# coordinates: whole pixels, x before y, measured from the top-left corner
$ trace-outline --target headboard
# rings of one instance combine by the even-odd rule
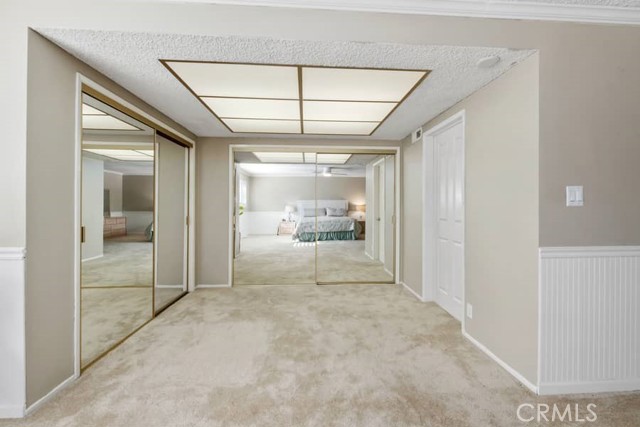
[[[349,202],[346,200],[300,200],[296,202],[299,217],[302,216],[305,209],[310,209],[312,210],[316,208],[341,208],[347,211]]]

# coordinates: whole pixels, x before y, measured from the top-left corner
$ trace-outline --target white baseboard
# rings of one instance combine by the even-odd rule
[[[180,284],[176,284],[178,285],[157,285],[154,287],[159,288],[169,288],[173,289],[176,288],[180,288],[180,289],[184,288],[184,285]]]
[[[45,404],[58,393],[75,381],[78,378],[75,374],[65,380],[40,399],[26,409],[25,416],[29,415],[36,411]]]
[[[422,297],[414,290],[404,282],[400,282],[401,285],[413,295],[418,299],[418,300],[423,301]]]
[[[574,394],[620,392],[640,391],[640,380],[634,379],[635,380],[621,381],[603,381],[595,382],[573,383],[568,383],[540,384],[539,389],[539,395]]]
[[[22,418],[25,416],[25,412],[24,408],[18,405],[13,406],[0,406],[0,419],[13,419]]]
[[[528,380],[513,368],[497,356],[486,347],[468,334],[466,331],[462,331],[462,335],[487,355],[510,374],[526,387],[533,393],[538,394],[539,391],[537,386]]]
[[[230,288],[232,287],[228,284],[200,284],[196,286],[196,289],[217,288]]]
[[[100,255],[84,259],[82,259],[82,262],[85,262],[94,260],[99,259],[104,257],[104,254],[102,254]]]

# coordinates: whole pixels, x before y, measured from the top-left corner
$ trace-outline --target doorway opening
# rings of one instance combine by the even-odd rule
[[[233,146],[231,152],[232,188],[230,192],[231,204],[231,285],[301,285],[360,283],[396,283],[397,230],[396,213],[397,207],[397,148],[351,149],[344,147],[305,147]]]

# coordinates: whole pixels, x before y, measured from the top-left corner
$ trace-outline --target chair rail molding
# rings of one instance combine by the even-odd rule
[[[586,247],[540,248],[539,385],[540,394],[585,393],[640,390],[640,247],[622,246],[618,247]]]
[[[26,401],[26,373],[25,348],[25,249],[21,247],[0,247],[0,388],[0,418],[19,418],[24,416]]]

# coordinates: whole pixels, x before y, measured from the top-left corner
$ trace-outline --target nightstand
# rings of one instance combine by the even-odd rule
[[[356,221],[360,224],[361,228],[361,232],[359,236],[358,235],[358,240],[365,240],[366,221],[365,220],[359,221],[361,220]]]
[[[278,226],[277,235],[280,235],[293,234],[295,230],[295,224],[297,224],[293,221],[281,221]]]

